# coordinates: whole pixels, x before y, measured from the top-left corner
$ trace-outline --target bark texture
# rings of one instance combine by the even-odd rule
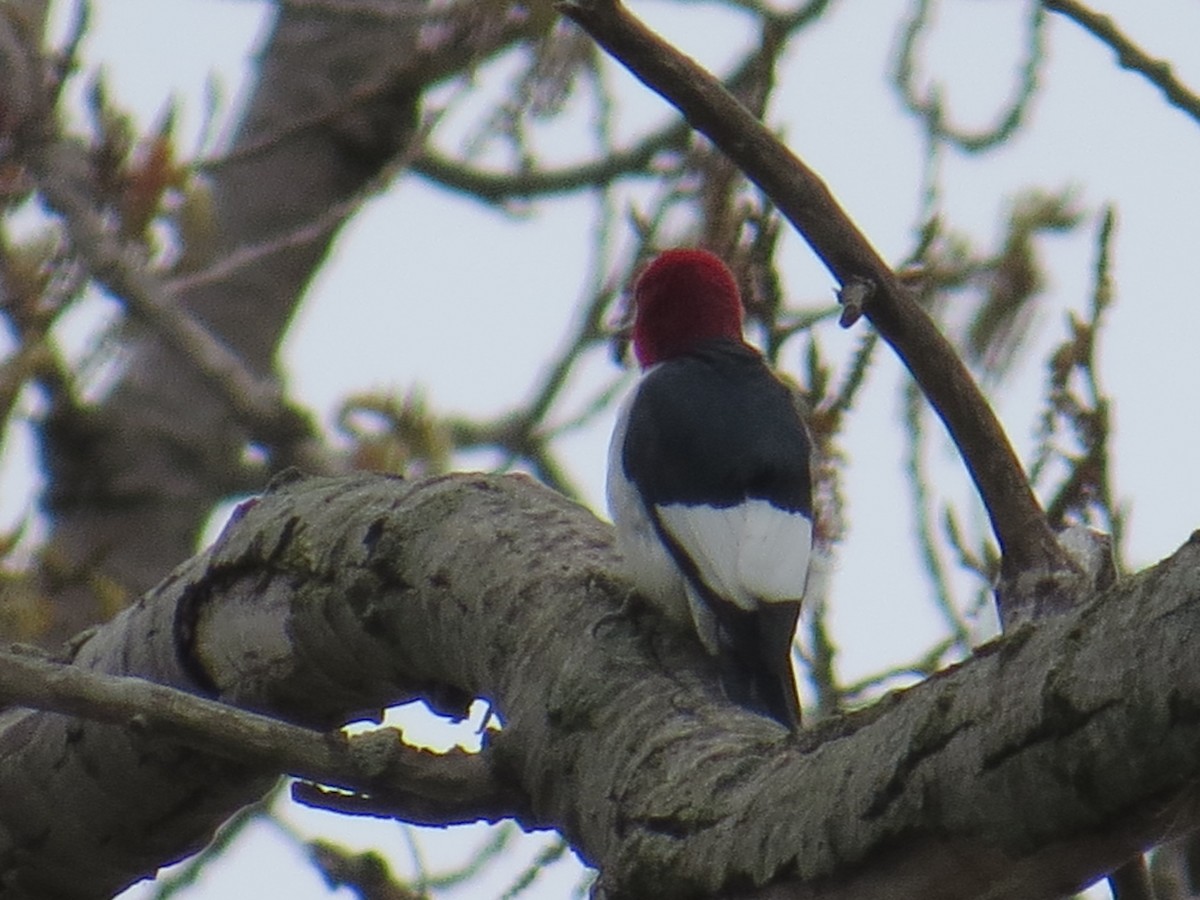
[[[1078,612],[1012,633],[955,668],[798,738],[723,701],[709,662],[692,640],[658,631],[653,618],[616,614],[627,590],[614,571],[609,529],[587,512],[525,478],[463,475],[413,483],[373,476],[283,481],[238,514],[211,550],[190,562],[81,646],[76,663],[113,674],[139,674],[307,725],[326,727],[400,700],[422,695],[451,710],[473,695],[491,700],[506,726],[483,753],[527,797],[516,812],[525,826],[557,827],[602,875],[602,889],[614,897],[715,895],[826,898],[1055,897],[1087,883],[1146,846],[1196,826],[1200,769],[1200,665],[1190,638],[1200,627],[1200,533],[1168,560],[1117,585]],[[123,728],[13,709],[0,732],[0,897],[100,897],[197,848],[225,816],[269,787],[273,773],[225,762]]]

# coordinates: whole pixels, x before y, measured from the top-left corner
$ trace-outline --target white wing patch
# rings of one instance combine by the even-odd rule
[[[803,598],[812,546],[812,522],[802,514],[783,510],[762,499],[752,499],[728,508],[678,504],[661,505],[655,508],[664,528],[694,563],[701,580],[715,593],[747,611],[756,609],[763,603],[787,601],[796,602]]]

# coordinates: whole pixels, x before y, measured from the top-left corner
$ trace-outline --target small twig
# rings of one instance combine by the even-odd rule
[[[265,821],[274,821],[270,813],[270,807],[278,793],[279,784],[267,796],[239,810],[221,826],[212,840],[198,853],[184,860],[167,874],[161,874],[154,880],[154,892],[150,900],[169,900],[194,885],[202,877],[209,866],[225,856],[225,852],[240,838],[250,825]]]
[[[1051,460],[1060,460],[1069,468],[1061,483],[1057,485],[1046,506],[1047,518],[1057,527],[1065,527],[1072,519],[1087,525],[1098,515],[1100,524],[1111,537],[1108,549],[1112,551],[1115,570],[1121,572],[1120,547],[1124,529],[1123,515],[1114,495],[1110,451],[1110,401],[1100,381],[1097,348],[1106,313],[1115,296],[1110,270],[1111,245],[1115,227],[1115,211],[1108,207],[1102,216],[1097,235],[1096,258],[1090,315],[1086,318],[1070,315],[1068,335],[1051,356],[1047,395],[1040,429],[1039,448],[1030,470],[1035,483]],[[1074,452],[1058,445],[1056,438],[1067,438],[1080,448]]]
[[[605,284],[598,286],[577,321],[563,349],[549,366],[539,388],[522,412],[531,426],[540,425],[565,386],[570,375],[579,361],[582,351],[604,339],[602,324],[604,314],[620,289],[614,284]]]
[[[656,156],[667,150],[683,150],[692,131],[685,123],[674,123],[647,134],[634,145],[623,150],[610,148],[603,158],[557,169],[503,172],[475,168],[427,148],[411,162],[410,170],[455,191],[472,195],[486,203],[502,203],[514,199],[524,199],[547,194],[559,194],[604,186],[622,176],[652,174],[646,169]],[[770,12],[756,4],[748,4],[747,8],[764,19],[764,28],[777,39],[806,25],[824,12],[830,0],[814,0],[793,13],[785,15]],[[763,49],[757,48],[723,81],[732,93],[745,92],[761,76]]]
[[[492,829],[490,835],[482,842],[478,844],[464,857],[464,861],[455,868],[438,872],[430,872],[427,865],[417,865],[418,872],[422,873],[418,882],[423,890],[441,892],[468,884],[482,875],[485,868],[495,861],[506,858],[507,853],[520,833],[519,829],[511,822],[505,822]],[[406,829],[410,834],[412,829]]]
[[[410,886],[400,880],[393,874],[387,861],[377,851],[353,852],[328,841],[314,840],[305,847],[310,860],[321,874],[328,888],[346,887],[352,895],[365,900],[428,900],[428,895],[418,888]]]
[[[84,38],[88,35],[92,19],[92,4],[86,0],[81,0],[75,6],[66,36],[62,46],[53,57],[55,73],[48,99],[49,107],[56,107],[62,90],[65,86],[70,75],[78,69],[80,61],[80,51]]]
[[[893,686],[900,680],[922,680],[929,677],[943,667],[947,656],[955,648],[955,638],[951,636],[935,644],[922,656],[911,663],[894,667],[867,676],[855,682],[843,686],[841,695],[844,703],[854,705],[868,699],[866,695]]]
[[[836,647],[830,637],[827,619],[828,605],[819,597],[818,602],[809,604],[806,613],[812,655],[806,658],[809,680],[816,694],[816,705],[814,721],[831,717],[842,711],[845,694],[844,688],[839,684],[835,668]]]
[[[381,193],[396,176],[419,157],[427,137],[445,113],[445,108],[429,113],[419,125],[405,150],[353,194],[323,210],[320,214],[300,223],[292,228],[255,243],[237,247],[223,254],[221,258],[200,269],[176,275],[164,283],[164,288],[172,294],[182,296],[203,287],[222,282],[283,251],[315,244],[332,233],[371,198]]]
[[[912,503],[916,536],[925,570],[933,587],[934,603],[944,619],[958,649],[969,654],[971,646],[970,630],[959,609],[935,537],[933,506],[935,501],[923,463],[923,444],[922,409],[915,389],[910,383],[904,392],[904,416],[906,427],[906,467]]]
[[[447,188],[470,195],[489,203],[502,203],[514,199],[523,199],[548,194],[559,194],[601,187],[622,176],[649,175],[648,167],[657,155],[668,149],[681,149],[691,132],[684,124],[674,124],[649,135],[636,145],[625,150],[614,150],[603,158],[563,168],[507,172],[490,171],[471,167],[427,149],[412,162],[411,170]]]
[[[994,123],[979,130],[972,130],[954,125],[944,103],[944,91],[941,84],[935,83],[922,90],[918,86],[917,65],[921,55],[922,38],[926,36],[938,5],[932,0],[918,0],[912,7],[912,13],[902,29],[895,64],[891,79],[908,110],[922,121],[930,148],[945,142],[967,153],[980,153],[995,149],[1009,139],[1024,122],[1037,91],[1039,71],[1045,58],[1043,28],[1044,12],[1036,3],[1029,9],[1027,27],[1028,38],[1024,43],[1025,58],[1019,68],[1011,97],[1002,108]]]
[[[1111,17],[1094,12],[1075,0],[1043,0],[1043,7],[1075,22],[1115,52],[1121,67],[1140,74],[1160,90],[1169,103],[1200,123],[1200,97],[1175,77],[1171,65],[1166,61],[1153,58],[1119,30]]]
[[[616,0],[563,0],[558,7],[646,84],[678,108],[693,127],[705,134],[774,201],[844,287],[866,280],[875,290],[862,311],[905,363],[950,432],[984,502],[1005,559],[1001,596],[1011,593],[1012,604],[1022,605],[1021,598],[1045,589],[1044,579],[1052,579],[1055,588],[1073,588],[1076,568],[1058,545],[1000,424],[952,347],[845,213],[822,181],[704,69],[645,27]]]
[[[860,390],[864,384],[878,343],[878,332],[869,332],[862,339],[854,354],[837,390],[833,393],[828,401],[822,404],[822,409],[826,414],[839,417],[848,412],[857,398]]]
[[[498,900],[513,900],[524,895],[550,865],[569,855],[571,849],[569,844],[561,837],[557,837],[542,848],[525,869],[514,877],[509,887],[499,896]]]

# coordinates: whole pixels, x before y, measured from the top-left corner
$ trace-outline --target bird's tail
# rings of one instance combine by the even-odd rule
[[[791,647],[800,607],[798,603],[769,603],[752,612],[737,611],[720,616],[718,631],[720,680],[727,697],[733,702],[750,710],[774,719],[790,730],[798,730],[801,720],[800,704],[791,663]]]

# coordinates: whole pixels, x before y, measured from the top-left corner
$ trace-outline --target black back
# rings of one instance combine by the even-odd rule
[[[689,354],[663,362],[646,375],[631,409],[623,456],[626,475],[638,486],[649,505],[682,503],[732,506],[748,498],[764,499],[785,510],[811,515],[810,441],[789,389],[772,373],[758,352],[738,341],[723,338],[705,342]]]

